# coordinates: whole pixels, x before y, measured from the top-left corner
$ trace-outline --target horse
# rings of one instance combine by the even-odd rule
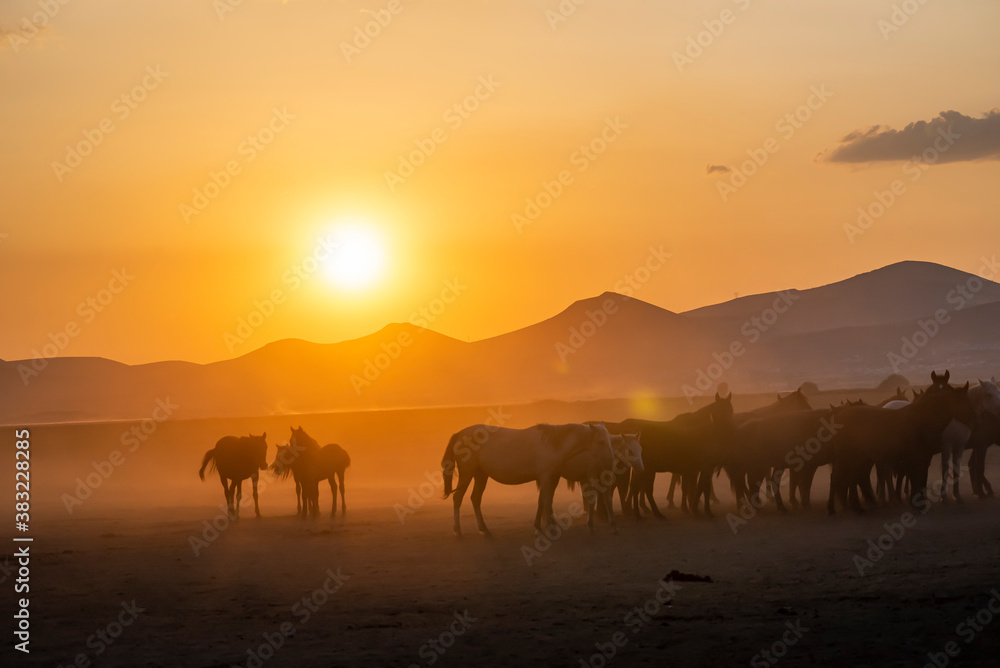
[[[799,489],[802,506],[808,510],[810,506],[809,492],[816,468],[829,462],[829,452],[825,446],[838,428],[833,415],[842,408],[837,408],[779,413],[747,422],[737,429],[732,450],[727,459],[727,470],[745,472],[751,483],[748,489],[741,489],[740,475],[730,476],[737,499],[748,498],[750,489],[759,490],[761,483],[765,481],[779,511],[786,512],[780,493],[780,481],[786,468],[791,468],[789,498],[795,504],[795,489]]]
[[[736,430],[733,441],[733,448],[726,455],[726,460],[720,468],[725,468],[730,479],[730,486],[737,499],[749,497],[752,491],[758,491],[768,475],[767,471],[751,476],[747,470],[741,469],[737,463],[740,458],[738,450],[740,442],[746,442],[761,420],[779,415],[800,413],[813,410],[801,388],[784,396],[778,394],[775,402],[753,410],[735,414],[733,419]],[[780,495],[776,495],[776,500],[781,508]],[[776,471],[771,477],[777,475]]]
[[[644,468],[638,489],[630,492],[634,513],[638,516],[640,502],[644,496],[655,517],[664,518],[652,497],[656,473],[669,471],[682,476],[682,493],[688,498],[691,511],[696,513],[700,497],[704,495],[706,516],[712,517],[710,505],[711,501],[712,475],[719,461],[721,452],[727,447],[733,431],[732,393],[723,399],[717,392],[708,412],[709,419],[706,423],[693,425],[684,420],[679,423],[636,420],[626,421],[620,424],[632,424],[640,429]]]
[[[898,467],[912,482],[911,495],[925,490],[930,459],[940,448],[941,433],[952,419],[967,420],[974,414],[968,397],[969,383],[960,389],[938,383],[934,373],[935,384],[919,399],[896,410],[866,406],[846,408],[837,416],[841,426],[830,443],[833,458],[828,505],[828,514],[835,514],[835,497],[839,497],[842,505],[850,504],[856,511],[861,511],[858,488],[867,502],[875,506],[876,502],[870,479],[871,467],[881,464]]]
[[[995,376],[989,381],[978,380],[979,384],[970,390],[970,396],[976,415],[976,419],[966,444],[972,451],[969,462],[970,478],[974,494],[979,497],[992,496],[992,487],[985,477],[985,453],[987,448],[994,443],[1000,443],[1000,434],[998,434],[998,419],[1000,419],[1000,390],[997,386]]]
[[[270,466],[271,472],[279,479],[285,479],[292,474],[295,485],[296,501],[297,505],[296,514],[305,517],[302,490],[301,463],[297,460],[304,448],[297,448],[289,444],[286,445],[276,445],[276,455],[275,460]]]
[[[346,469],[351,463],[350,455],[340,446],[333,443],[320,447],[317,441],[308,435],[301,427],[292,429],[289,445],[299,452],[294,465],[298,472],[298,481],[301,485],[302,505],[302,516],[309,514],[317,517],[320,513],[318,502],[319,496],[319,483],[324,480],[328,481],[333,496],[331,518],[335,518],[337,513],[338,480],[342,507],[341,516],[346,516],[346,503],[344,478]]]
[[[539,510],[534,524],[536,531],[541,532],[543,517],[550,526],[555,523],[552,501],[558,482],[570,461],[578,455],[587,454],[590,466],[603,461],[606,456],[612,456],[609,432],[603,425],[566,424],[562,425],[539,424],[525,429],[501,428],[480,424],[467,427],[454,434],[449,441],[441,461],[444,483],[444,499],[453,496],[455,536],[461,537],[460,510],[464,496],[470,484],[474,483],[471,499],[480,533],[487,537],[491,535],[482,517],[481,501],[487,482],[491,478],[502,484],[515,485],[536,482],[539,490]],[[456,467],[458,471],[458,481],[453,489],[452,483]]]
[[[242,497],[242,481],[248,478],[252,480],[253,496],[256,517],[261,518],[258,500],[258,489],[259,471],[267,469],[266,450],[267,452],[266,432],[260,436],[250,435],[246,437],[226,436],[219,440],[214,447],[204,455],[199,474],[200,480],[205,481],[205,471],[210,465],[212,470],[217,470],[223,487],[229,515],[234,519],[239,518],[239,507]]]
[[[906,392],[902,387],[897,387],[896,394],[876,404],[877,407],[885,407],[889,403],[895,401],[906,401],[908,400]]]
[[[625,508],[625,495],[618,483],[624,478],[628,482],[627,474],[634,470],[642,471],[641,446],[636,434],[610,436],[611,449],[609,458],[607,451],[585,452],[572,457],[560,470],[560,475],[567,480],[568,488],[572,491],[577,483],[580,483],[584,506],[588,512],[588,529],[593,533],[595,510],[606,515],[614,533],[618,534],[613,509],[613,497],[615,489],[619,490],[620,499]],[[543,504],[539,503],[536,515],[536,523],[540,522]]]
[[[632,479],[636,476],[636,471],[642,472],[641,446],[639,439],[639,433],[631,434],[620,433],[619,423],[606,423],[602,421],[586,421],[585,425],[603,425],[609,431],[612,448],[617,460],[625,466],[615,466],[614,472],[615,476],[614,487],[618,492],[623,515],[631,512],[626,500],[629,494]],[[604,498],[598,496],[598,511],[603,513]]]

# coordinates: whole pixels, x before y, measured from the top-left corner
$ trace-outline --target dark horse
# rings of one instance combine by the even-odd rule
[[[258,490],[259,470],[267,469],[266,452],[267,448],[266,432],[260,436],[251,435],[246,437],[226,436],[219,440],[214,448],[205,453],[199,473],[200,480],[205,480],[205,471],[211,464],[211,469],[217,469],[223,486],[229,515],[234,518],[239,518],[239,507],[242,497],[242,481],[251,478],[256,517],[261,518],[258,501]]]
[[[930,458],[940,450],[941,434],[951,420],[968,421],[974,416],[968,394],[969,384],[961,388],[950,387],[946,381],[936,384],[911,404],[895,410],[865,406],[845,408],[837,416],[841,427],[830,443],[833,463],[827,512],[834,514],[836,496],[844,507],[848,502],[856,510],[861,510],[857,492],[858,488],[869,504],[876,505],[875,495],[871,485],[870,474],[873,467],[881,465],[893,468],[912,480],[911,503],[925,492]]]
[[[663,518],[653,498],[653,490],[656,472],[671,472],[682,476],[682,493],[688,498],[691,511],[697,512],[699,500],[703,495],[705,502],[704,511],[707,516],[711,516],[710,504],[712,489],[712,476],[723,451],[729,447],[733,432],[732,394],[725,398],[715,394],[715,400],[705,412],[706,418],[704,422],[693,422],[687,419],[659,422],[631,419],[620,423],[640,432],[644,470],[639,476],[639,484],[634,494],[630,491],[634,514],[638,517],[640,500],[645,497],[655,517]]]
[[[302,517],[309,515],[319,516],[319,482],[325,480],[329,482],[333,498],[332,507],[332,518],[337,515],[338,480],[341,500],[342,516],[346,513],[346,503],[344,478],[346,469],[351,463],[350,457],[346,451],[337,444],[328,444],[322,447],[300,427],[291,429],[291,437],[289,445],[284,448],[279,448],[279,455],[271,467],[276,476],[283,479],[292,474],[296,484],[297,510]]]

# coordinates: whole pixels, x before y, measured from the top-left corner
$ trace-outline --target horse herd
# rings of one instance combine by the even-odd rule
[[[734,413],[731,394],[667,422],[635,419],[557,425],[541,424],[520,430],[480,424],[467,427],[451,436],[442,459],[444,496],[453,498],[455,535],[461,536],[460,509],[468,487],[479,531],[489,536],[480,503],[489,478],[507,486],[535,482],[539,491],[534,528],[554,524],[553,497],[561,478],[573,489],[579,483],[591,531],[596,513],[606,517],[616,532],[613,498],[617,490],[622,513],[640,518],[644,511],[664,517],[652,495],[657,472],[673,474],[667,499],[672,507],[676,487],[680,486],[682,510],[710,515],[714,498],[713,479],[725,471],[738,505],[750,503],[759,508],[771,498],[780,511],[786,511],[780,487],[785,471],[789,472],[789,503],[809,509],[811,484],[820,466],[830,465],[829,514],[834,514],[837,503],[861,512],[863,502],[870,506],[907,500],[917,505],[928,498],[928,471],[933,455],[941,454],[942,486],[933,492],[945,501],[949,482],[958,501],[962,453],[970,448],[969,477],[975,496],[993,496],[984,472],[987,447],[1000,443],[1000,392],[995,379],[957,387],[949,384],[950,372],[931,374],[931,384],[924,390],[913,390],[911,399],[901,390],[874,407],[857,400],[815,410],[800,389],[750,412]],[[281,446],[270,468],[280,479],[292,475],[296,483],[297,510],[302,516],[318,514],[319,481],[328,480],[333,494],[333,516],[337,508],[337,479],[344,509],[344,472],[351,458],[335,443],[321,447],[300,428],[293,429],[289,445]],[[203,457],[200,478],[210,464],[218,469],[231,515],[238,516],[243,479],[252,479],[256,516],[258,472],[267,468],[265,436],[225,437]]]

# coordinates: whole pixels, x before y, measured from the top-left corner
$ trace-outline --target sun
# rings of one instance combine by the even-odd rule
[[[385,252],[380,238],[370,227],[360,224],[340,228],[333,233],[334,249],[330,257],[325,263],[323,270],[324,275],[332,284],[347,290],[357,290],[369,287],[376,283],[383,275],[385,262]]]

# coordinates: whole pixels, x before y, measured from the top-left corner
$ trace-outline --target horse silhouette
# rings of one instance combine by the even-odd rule
[[[337,515],[338,481],[341,500],[342,516],[346,515],[346,496],[344,480],[346,468],[350,466],[350,455],[338,444],[330,444],[320,447],[317,441],[308,435],[300,426],[292,429],[289,445],[279,451],[280,455],[272,465],[272,471],[280,478],[285,478],[292,474],[296,484],[297,512],[302,517],[319,515],[319,483],[326,479],[329,483],[333,497],[331,518]]]
[[[536,516],[535,529],[541,531],[543,517],[550,526],[555,524],[552,501],[559,480],[571,459],[578,455],[587,455],[587,466],[594,466],[598,478],[605,458],[613,459],[608,431],[601,425],[568,424],[562,425],[541,424],[525,429],[499,428],[480,424],[467,427],[451,436],[442,459],[445,499],[454,494],[454,534],[461,537],[460,510],[463,498],[470,484],[475,482],[471,497],[479,531],[485,536],[491,535],[482,517],[481,501],[487,482],[491,478],[502,484],[513,485],[537,482],[539,490],[539,511]],[[458,471],[458,484],[452,488],[453,477],[456,467]],[[573,471],[570,475],[577,476],[580,471]]]
[[[870,505],[876,505],[875,494],[870,481],[871,468],[880,466],[893,468],[911,481],[911,503],[917,495],[925,492],[931,456],[941,451],[941,435],[952,419],[967,422],[975,417],[968,394],[969,384],[959,389],[947,384],[950,372],[943,376],[932,375],[933,385],[911,404],[896,409],[865,406],[844,409],[837,418],[842,427],[834,436],[830,445],[833,457],[828,507],[831,516],[835,511],[835,497],[845,507],[849,504],[857,511],[861,510],[858,489]]]
[[[267,468],[266,453],[267,448],[266,432],[260,436],[251,435],[246,437],[226,436],[219,440],[214,448],[205,453],[199,473],[200,479],[204,481],[206,468],[217,470],[223,487],[229,515],[235,519],[239,518],[239,508],[242,497],[242,481],[251,478],[256,518],[261,518],[258,500],[258,489],[259,471]]]

